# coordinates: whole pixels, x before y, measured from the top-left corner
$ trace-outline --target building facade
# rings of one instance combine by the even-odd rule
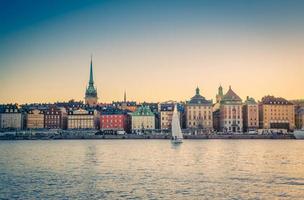
[[[62,127],[62,113],[61,109],[56,106],[52,105],[45,110],[44,115],[44,127],[48,129],[61,129]]]
[[[223,132],[241,132],[243,131],[243,127],[242,106],[242,100],[229,86],[229,89],[226,94],[225,94],[221,100],[220,105],[220,130]]]
[[[202,95],[201,97],[199,88],[196,88],[196,92],[195,96],[192,97],[191,100],[186,103],[186,110],[185,108],[186,116],[186,127],[191,130],[192,134],[198,134],[206,132],[210,132],[213,128],[213,115],[212,117],[213,110],[212,105],[212,100],[207,100]]]
[[[290,102],[294,104],[295,110],[295,128],[298,129],[304,128],[304,99],[299,99],[297,100],[291,100]]]
[[[93,74],[93,70],[92,59],[91,57],[90,70],[90,75],[89,84],[87,88],[86,87],[85,98],[85,104],[89,105],[90,106],[94,106],[96,105],[98,101],[97,90],[94,85]]]
[[[155,128],[155,116],[154,114],[149,107],[150,106],[141,105],[143,106],[138,107],[136,111],[132,113],[131,114],[131,119],[132,127],[131,125],[132,131],[133,133],[138,132],[143,132],[147,130],[154,130]]]
[[[96,128],[95,123],[96,112],[93,110],[87,110],[80,108],[76,110],[69,110],[67,113],[67,129],[94,129]]]
[[[129,126],[130,122],[129,117],[125,111],[116,109],[114,108],[108,108],[101,111],[100,120],[100,129],[103,131],[115,131],[113,132],[122,131],[128,132],[130,131],[130,127]]]
[[[264,96],[259,104],[259,109],[260,127],[264,129],[279,129],[294,130],[295,126],[295,113],[294,104],[290,102],[283,98],[271,96]]]
[[[167,101],[169,102],[164,102],[159,104],[160,125],[160,129],[163,130],[171,130],[172,120],[172,119],[174,108],[175,103],[173,102]],[[177,104],[178,113],[181,126],[183,123],[182,121],[183,117],[183,105],[181,104]]]
[[[257,130],[259,127],[259,108],[257,103],[253,98],[249,98],[247,95],[247,98],[244,103],[243,108],[243,121],[244,131],[248,132],[249,131],[257,131]]]
[[[2,129],[9,129],[18,130],[23,129],[23,123],[24,119],[23,114],[20,109],[16,104],[12,104],[8,105],[5,105],[2,109],[0,115],[0,122],[1,120],[0,127]]]
[[[43,129],[44,127],[44,112],[42,110],[36,109],[32,109],[34,110],[30,110],[27,112],[26,121],[26,127],[29,129]]]
[[[295,123],[296,129],[304,129],[304,107],[302,107],[296,110],[295,119]]]
[[[221,85],[220,85],[218,89],[218,93],[216,95],[216,101],[213,105],[213,129],[216,131],[220,131],[220,103],[224,95],[223,94],[223,89]]]

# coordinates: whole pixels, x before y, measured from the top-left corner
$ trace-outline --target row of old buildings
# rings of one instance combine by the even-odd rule
[[[171,128],[171,124],[174,106],[176,102],[180,119],[180,123],[183,129],[193,134],[209,133],[214,131],[221,132],[242,132],[255,131],[258,129],[284,129],[288,131],[303,127],[304,119],[304,100],[290,101],[272,96],[265,96],[257,103],[254,98],[247,97],[244,102],[230,87],[225,94],[221,85],[216,95],[216,101],[206,99],[201,93],[199,87],[196,88],[194,96],[185,102],[177,102],[170,101],[159,103],[139,103],[127,101],[125,92],[123,101],[106,104],[98,103],[98,99],[97,90],[94,85],[93,72],[93,65],[91,59],[89,81],[85,93],[85,102],[78,101],[60,102],[52,104],[26,104],[21,106],[14,104],[4,105],[0,105],[0,129],[4,130],[17,129],[17,130],[26,129],[96,129],[108,132],[124,131],[130,133],[138,133],[146,131],[154,131],[169,132]]]
[[[191,133],[196,134],[210,133],[214,131],[221,132],[246,132],[259,129],[285,129],[289,131],[303,127],[304,117],[304,101],[288,101],[283,98],[278,98],[271,96],[265,96],[258,103],[255,99],[248,97],[243,101],[230,87],[224,95],[222,86],[220,86],[216,98],[216,102],[207,99],[200,94],[199,88],[196,88],[194,96],[185,102],[176,102],[170,101],[158,103],[143,103],[129,102],[125,99],[121,102],[113,102],[110,104],[97,104],[93,106],[80,102],[76,102],[72,101],[64,103],[19,105],[15,104],[0,105],[0,129],[5,130],[53,129],[93,129],[111,132],[124,131],[130,133],[151,132],[155,131],[170,132],[173,112],[175,103],[177,103],[177,107],[180,118],[180,123],[183,129]]]

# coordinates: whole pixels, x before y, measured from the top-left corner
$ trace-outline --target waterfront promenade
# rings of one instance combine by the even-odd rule
[[[127,139],[169,139],[171,138],[170,134],[146,134],[142,135],[134,134],[114,135],[100,134],[96,134],[95,131],[85,131],[65,132],[58,134],[59,133],[50,132],[36,133],[22,131],[24,132],[8,132],[0,134],[0,140],[50,140],[73,139],[122,139],[120,140]],[[262,135],[258,134],[205,134],[203,135],[184,135],[184,139],[295,139],[294,134],[281,134],[283,135],[275,134],[267,134]]]

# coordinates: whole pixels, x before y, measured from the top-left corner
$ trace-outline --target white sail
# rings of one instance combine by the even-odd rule
[[[175,104],[175,105],[172,118],[172,125],[171,129],[172,131],[172,135],[173,139],[183,139],[183,136],[180,125],[180,122],[177,109],[177,104]]]

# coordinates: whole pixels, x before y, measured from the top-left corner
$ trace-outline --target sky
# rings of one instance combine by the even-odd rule
[[[169,100],[185,101],[190,99],[195,93],[195,89],[198,85],[203,96],[214,101],[219,85],[223,86],[225,93],[230,86],[244,100],[247,95],[259,100],[267,94],[292,99],[304,99],[304,0],[229,0],[119,0],[111,1],[75,0],[1,0],[0,8],[0,103],[25,103],[67,101],[71,99],[83,100],[86,87],[88,85],[90,60],[92,54],[95,85],[98,91],[99,101],[104,103],[123,99],[124,90],[127,91],[127,100],[157,102]]]

